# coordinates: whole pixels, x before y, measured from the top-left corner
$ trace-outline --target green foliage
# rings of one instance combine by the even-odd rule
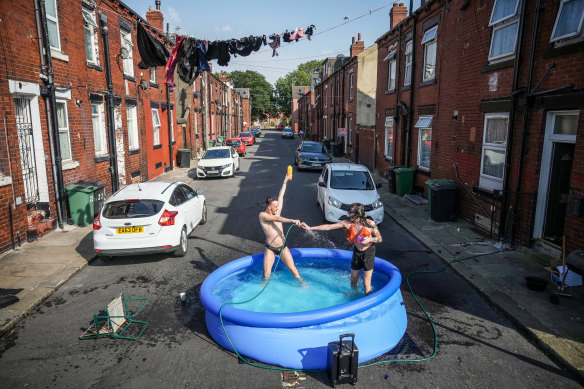
[[[289,117],[291,114],[291,105],[292,85],[305,86],[309,86],[310,84],[312,74],[317,73],[320,68],[322,61],[320,60],[314,60],[298,65],[298,69],[291,72],[285,76],[278,79],[275,84],[275,101],[276,105],[284,115]]]
[[[233,81],[235,88],[249,88],[250,92],[251,106],[251,119],[254,120],[265,118],[267,113],[272,113],[276,111],[272,100],[273,90],[272,85],[266,81],[265,77],[257,72],[249,70],[245,71],[234,71],[229,74]]]

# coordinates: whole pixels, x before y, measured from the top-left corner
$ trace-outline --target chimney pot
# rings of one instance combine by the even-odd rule
[[[355,42],[355,37],[352,37],[352,44],[356,43]]]
[[[159,0],[155,0],[156,9],[159,10],[160,10],[161,1]]]
[[[361,34],[359,31],[358,36],[358,41],[361,41]]]

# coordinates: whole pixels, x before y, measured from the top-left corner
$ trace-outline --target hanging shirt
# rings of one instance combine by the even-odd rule
[[[174,82],[174,70],[176,66],[178,60],[182,55],[182,44],[185,38],[184,36],[176,35],[176,41],[175,46],[166,64],[165,71],[165,84],[170,87],[174,88],[176,86]]]
[[[269,37],[271,41],[267,44],[273,49],[273,53],[272,57],[277,56],[279,55],[276,50],[279,46],[280,47],[281,36],[278,34],[273,34],[269,36]]]
[[[313,25],[311,25],[306,29],[305,33],[308,39],[311,40],[311,38],[314,33],[314,30],[317,28]]]
[[[163,66],[167,63],[170,53],[162,43],[155,38],[143,27],[141,23],[138,23],[137,30],[137,37],[138,49],[141,57],[141,61],[137,66],[142,69],[147,69],[152,67]]]

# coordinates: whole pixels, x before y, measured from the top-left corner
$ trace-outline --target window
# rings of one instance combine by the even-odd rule
[[[155,84],[157,83],[156,78],[156,69],[155,67],[151,67],[150,70],[150,83]]]
[[[393,158],[393,133],[394,121],[393,117],[389,116],[387,116],[385,122],[385,156],[390,160],[394,159]]]
[[[432,116],[420,116],[415,126],[415,127],[419,129],[418,136],[418,167],[424,170],[429,170],[430,168],[431,145],[432,131]]]
[[[349,118],[348,135],[348,144],[351,145],[352,145],[352,117]]]
[[[435,78],[436,58],[436,53],[437,43],[436,39],[438,26],[436,26],[426,31],[421,42],[422,45],[424,45],[424,60],[423,77],[423,81],[431,80]]]
[[[175,140],[174,130],[173,121],[174,123],[173,114],[173,110],[171,110],[169,111],[170,121],[169,126],[171,134],[171,141],[174,142]]]
[[[483,139],[481,165],[479,186],[489,190],[501,190],[503,187],[503,182],[505,165],[508,127],[508,113],[494,113],[485,115]]]
[[[388,68],[389,66],[388,75],[388,84],[387,88],[389,92],[390,91],[395,90],[396,86],[396,60],[391,60],[389,63]]]
[[[94,12],[82,7],[83,22],[84,28],[85,44],[86,58],[88,62],[97,65],[99,62],[98,39],[98,26],[94,16]]]
[[[139,148],[138,128],[137,115],[137,106],[128,106],[127,109],[127,123],[128,135],[129,149],[134,150]]]
[[[353,98],[353,73],[351,70],[350,77],[349,94],[349,99],[352,100]]]
[[[584,18],[584,0],[562,0],[559,9],[550,41],[552,42],[568,38],[576,37],[582,34],[582,29]]]
[[[158,109],[154,108],[152,108],[152,112],[153,132],[153,144],[156,145],[161,145],[160,141],[159,130],[161,125],[159,116],[158,111]]]
[[[411,83],[412,67],[412,60],[413,42],[414,41],[410,40],[406,42],[405,57],[405,63],[404,82],[404,86],[410,85]]]
[[[66,103],[57,101],[56,105],[57,111],[57,118],[59,134],[59,145],[63,162],[72,159],[69,130],[67,110]]]
[[[121,36],[122,51],[123,65],[123,74],[134,77],[133,59],[132,50],[133,45],[132,41],[131,32],[120,28]]]
[[[47,30],[50,47],[56,50],[61,51],[60,41],[59,26],[58,20],[56,0],[45,0],[45,10],[47,21]]]
[[[493,30],[489,55],[489,60],[494,60],[514,55],[517,37],[519,22],[519,18],[517,14],[519,4],[519,0],[495,0],[489,26],[493,26]]]
[[[95,153],[98,155],[103,155],[108,153],[105,126],[105,119],[103,105],[102,103],[91,103],[92,117],[92,123],[93,127],[94,139]]]

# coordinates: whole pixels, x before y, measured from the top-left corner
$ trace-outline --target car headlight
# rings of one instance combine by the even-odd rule
[[[304,162],[307,160],[306,158],[302,157],[299,156],[299,161]]]
[[[220,169],[225,169],[230,167],[232,165],[230,164],[226,164],[221,166],[220,165]]]
[[[376,201],[371,204],[371,205],[373,209],[377,209],[383,207],[383,204],[380,198],[379,197]]]
[[[342,207],[342,203],[338,200],[331,196],[329,196],[328,200],[328,204],[336,208],[340,208],[339,209]]]

